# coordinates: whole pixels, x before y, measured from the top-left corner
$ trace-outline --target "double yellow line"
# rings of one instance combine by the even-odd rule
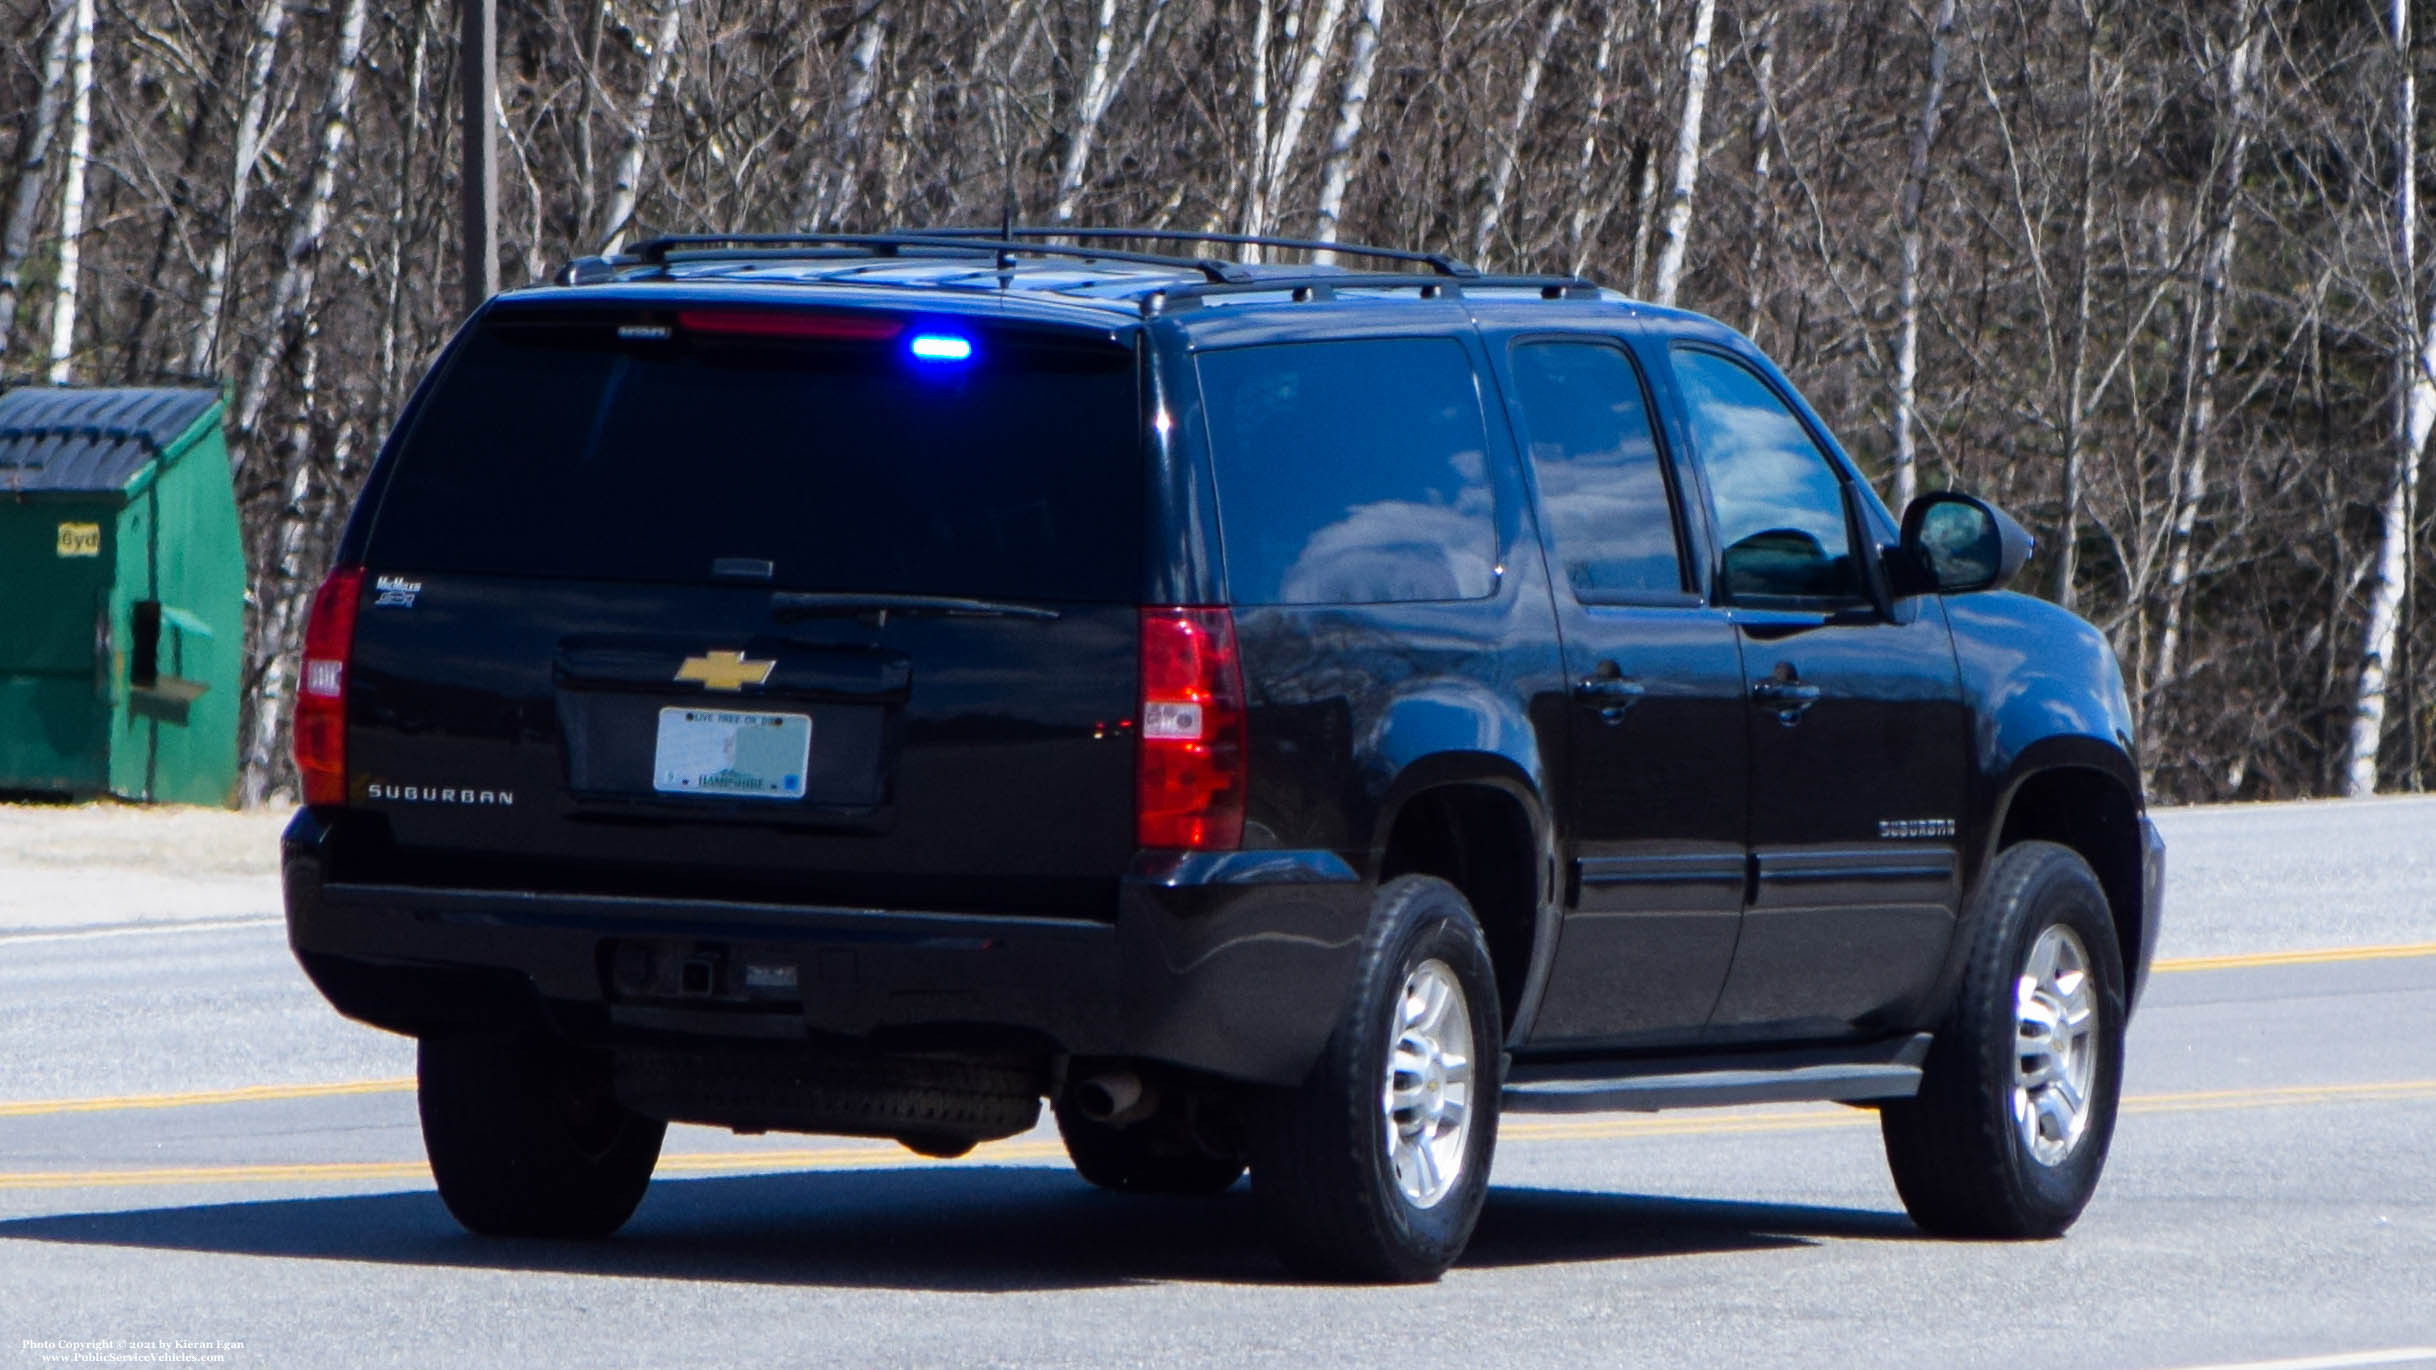
[[[0,1102],[0,1118],[168,1108],[237,1103],[376,1094],[411,1091],[416,1084],[412,1076],[322,1084],[249,1086],[222,1090],[111,1096],[77,1099]]]
[[[2417,958],[2436,956],[2436,942],[2425,943],[2218,956],[2159,959],[2152,964],[2152,971],[2159,973],[2190,972]]]
[[[1873,1126],[1874,1118],[1863,1111],[1818,1105],[1793,1112],[1692,1112],[1614,1118],[1520,1121],[1501,1125],[1501,1140],[1562,1142],[1653,1136],[1746,1134]],[[420,1160],[60,1171],[0,1172],[0,1190],[90,1188],[159,1185],[394,1180],[429,1181],[428,1166]],[[411,1076],[357,1081],[0,1103],[0,1119],[411,1092],[415,1087]],[[2134,1095],[2122,1100],[2125,1113],[2176,1113],[2436,1098],[2436,1079]],[[704,1175],[795,1170],[830,1170],[931,1164],[882,1142],[822,1147],[683,1153],[662,1156],[657,1174]],[[2166,973],[2434,957],[2436,942],[2387,946],[2160,960],[2153,969]],[[1063,1160],[1061,1143],[1018,1139],[983,1146],[964,1159],[970,1163],[1008,1165]]]
[[[925,1161],[888,1144],[868,1143],[823,1147],[664,1154],[655,1173],[666,1176],[839,1170],[949,1164],[1024,1165],[1064,1160],[1063,1145],[1054,1141],[1019,1139],[985,1145],[958,1162]],[[429,1169],[421,1160],[179,1167],[77,1171],[0,1172],[0,1190],[112,1188],[141,1186],[429,1180]],[[1788,1111],[1678,1114],[1506,1123],[1500,1129],[1501,1142],[1601,1141],[1641,1137],[1773,1133],[1871,1127],[1875,1120],[1868,1112],[1823,1105]],[[2406,1081],[2129,1095],[2122,1106],[2130,1114],[2203,1112],[2361,1102],[2436,1099],[2436,1079]],[[238,1092],[244,1099],[303,1098],[408,1088],[409,1080]],[[80,1100],[76,1111],[98,1111],[106,1101]],[[174,1106],[151,1101],[180,1096],[148,1096],[134,1107]],[[182,1096],[186,1102],[220,1101],[208,1096]]]

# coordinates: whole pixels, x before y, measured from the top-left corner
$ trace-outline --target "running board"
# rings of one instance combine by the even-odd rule
[[[1572,1113],[1622,1110],[1651,1111],[1675,1108],[1801,1101],[1863,1101],[1913,1097],[1918,1090],[1932,1035],[1923,1033],[1860,1045],[1715,1056],[1633,1060],[1514,1061],[1501,1098],[1503,1112]]]

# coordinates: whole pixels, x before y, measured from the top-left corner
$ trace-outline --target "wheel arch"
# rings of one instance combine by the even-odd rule
[[[2130,762],[2100,747],[2097,757],[2074,751],[2050,753],[2045,763],[2024,766],[2006,787],[1993,814],[1989,841],[1977,867],[1983,875],[1998,853],[2020,841],[2049,841],[2073,850],[2092,868],[2106,896],[2124,968],[2126,1003],[2137,997],[2146,968],[2143,952],[2148,939],[2142,810],[2136,778],[2126,775]]]
[[[1526,1029],[1546,979],[1547,963],[1554,949],[1557,912],[1551,898],[1555,855],[1552,833],[1538,787],[1511,759],[1492,753],[1445,753],[1425,758],[1404,769],[1380,810],[1371,855],[1371,877],[1377,884],[1410,873],[1444,878],[1466,897],[1481,925],[1497,978],[1503,1024],[1510,1041]]]

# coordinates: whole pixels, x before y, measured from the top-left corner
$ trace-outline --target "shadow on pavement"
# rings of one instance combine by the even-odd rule
[[[1216,1199],[1163,1199],[1102,1194],[1061,1168],[925,1168],[660,1180],[620,1236],[598,1243],[483,1239],[461,1232],[432,1192],[289,1199],[49,1216],[0,1222],[0,1239],[263,1256],[780,1285],[997,1292],[1087,1288],[1146,1281],[1279,1282],[1288,1278],[1263,1246],[1248,1188],[1242,1184]],[[1482,1268],[1807,1246],[1822,1238],[1911,1238],[1918,1234],[1899,1214],[1833,1208],[1683,1200],[1525,1188],[1494,1188],[1464,1266]]]

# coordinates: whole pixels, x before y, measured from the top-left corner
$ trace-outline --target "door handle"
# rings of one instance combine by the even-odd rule
[[[1805,712],[1823,697],[1821,687],[1795,679],[1771,678],[1754,682],[1750,689],[1751,698],[1757,703],[1776,712],[1779,722],[1787,727],[1796,723]]]
[[[1574,693],[1577,700],[1600,704],[1599,713],[1601,720],[1610,726],[1621,725],[1629,711],[1646,693],[1646,688],[1639,682],[1616,675],[1601,674],[1581,679],[1575,684]]]

